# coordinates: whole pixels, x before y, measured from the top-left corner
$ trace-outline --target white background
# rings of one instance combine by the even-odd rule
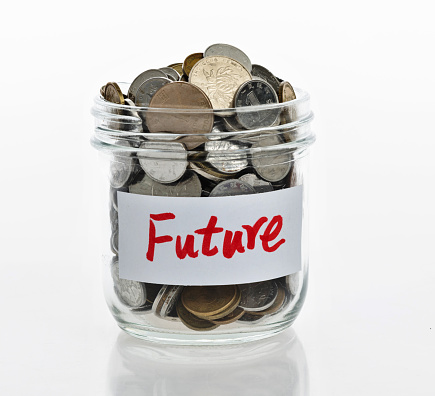
[[[435,280],[434,105],[435,79],[433,14],[429,1],[315,1],[283,2],[189,1],[129,2],[73,1],[10,2],[1,7],[1,154],[2,252],[0,351],[0,394],[5,395],[197,395],[278,395],[289,389],[291,373],[304,377],[312,395],[435,395]],[[254,63],[259,63],[311,94],[318,140],[311,151],[311,263],[308,299],[293,328],[304,350],[294,353],[281,335],[283,354],[239,364],[231,376],[215,350],[207,351],[208,369],[200,373],[190,360],[173,357],[167,365],[152,362],[166,348],[134,360],[127,351],[144,350],[119,331],[106,308],[101,287],[98,204],[100,172],[96,154],[88,143],[93,125],[90,109],[100,86],[108,81],[130,81],[143,70],[182,61],[189,53],[199,52],[214,42],[231,43],[246,52]],[[238,350],[241,357],[252,352],[253,346]],[[275,344],[271,341],[258,347],[261,351]]]

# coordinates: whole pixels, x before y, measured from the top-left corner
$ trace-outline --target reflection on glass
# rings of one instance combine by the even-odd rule
[[[155,344],[136,339],[123,333],[120,334],[114,347],[109,361],[108,378],[109,394],[118,396],[123,395],[134,396],[138,395],[161,396],[245,396],[255,396],[308,395],[308,372],[305,354],[302,346],[293,329],[290,328],[277,336],[264,340],[243,344],[220,347],[185,347]]]

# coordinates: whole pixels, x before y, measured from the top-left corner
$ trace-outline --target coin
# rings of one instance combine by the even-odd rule
[[[221,56],[225,56],[232,59],[237,61],[245,67],[245,69],[251,72],[252,68],[251,62],[248,56],[244,52],[237,48],[233,46],[226,44],[212,44],[205,50],[204,55],[206,57]]]
[[[293,186],[303,185],[303,177],[301,169],[299,164],[295,161],[293,163],[290,180],[290,186],[288,187],[295,187]]]
[[[242,143],[236,142],[232,140],[215,140],[206,142],[204,150],[208,153],[206,158],[207,162],[220,172],[226,174],[232,174],[240,172],[248,166],[247,152],[246,154],[247,145]]]
[[[148,79],[142,83],[139,87],[136,92],[135,99],[135,105],[138,106],[145,107],[149,106],[151,99],[158,90],[163,86],[171,82],[170,78],[162,77],[154,77]]]
[[[234,322],[241,318],[245,312],[241,307],[236,307],[236,309],[229,314],[220,319],[215,319],[209,320],[213,323],[221,325],[233,323]]]
[[[177,313],[180,319],[185,326],[193,330],[198,331],[206,331],[215,329],[220,326],[207,320],[201,319],[197,317],[186,309],[183,304],[179,301],[176,307]]]
[[[270,134],[268,135],[263,135],[258,141],[253,143],[251,147],[253,151],[251,161],[258,175],[265,180],[272,182],[277,182],[281,180],[289,173],[291,166],[291,155],[288,149],[282,147],[283,140],[277,135]]]
[[[129,186],[129,193],[156,196],[187,197],[200,197],[202,192],[200,180],[194,172],[190,171],[186,171],[184,177],[176,182],[171,184],[164,184],[156,182],[147,175],[144,176],[143,179]]]
[[[160,70],[164,72],[170,80],[175,81],[179,81],[180,79],[180,74],[174,68],[170,67],[163,67],[158,70]]]
[[[154,303],[155,300],[163,285],[161,284],[145,283],[147,297],[147,301],[151,303]]]
[[[247,312],[262,311],[270,307],[274,302],[277,297],[278,291],[278,287],[274,281],[266,281],[262,282],[258,282],[239,285],[241,293],[241,299],[239,305],[242,308]]]
[[[185,308],[194,315],[201,318],[214,316],[214,319],[219,319],[219,315],[225,312],[225,316],[229,314],[227,310],[233,306],[236,308],[237,304],[234,305],[238,292],[237,285],[226,285],[222,286],[191,286],[185,287],[181,295],[181,300]]]
[[[300,284],[300,272],[295,272],[297,273],[290,274],[286,279],[288,287],[292,295],[296,295],[298,293]]]
[[[114,188],[120,188],[125,186],[131,180],[135,173],[135,165],[133,159],[129,157],[118,155],[114,155],[110,163],[110,185]]]
[[[253,64],[252,67],[252,73],[251,71],[252,76],[258,77],[266,81],[272,86],[276,93],[280,92],[279,91],[279,86],[280,82],[279,81],[269,70],[262,66],[257,64]]]
[[[124,97],[120,88],[117,83],[114,82],[110,82],[106,84],[105,93],[104,98],[108,101],[117,104],[124,104]]]
[[[110,243],[111,251],[116,255],[118,255],[119,251],[119,247],[118,249],[119,243],[119,230],[118,225],[117,223],[117,227],[113,229],[112,230],[111,238]]]
[[[284,81],[279,84],[278,96],[281,103],[290,101],[296,99],[296,95],[293,88],[289,82],[285,81]]]
[[[110,209],[109,214],[111,226],[111,231],[113,232],[119,228],[119,224],[118,213],[116,209],[112,206]]]
[[[262,193],[269,192],[274,190],[272,185],[268,182],[257,177],[255,174],[251,173],[247,173],[239,177],[239,181],[240,180],[252,186],[254,189],[256,193]]]
[[[184,174],[188,163],[187,160],[187,153],[183,144],[174,142],[161,143],[157,142],[144,142],[140,145],[140,149],[150,150],[150,153],[143,153],[142,151],[138,151],[137,155],[140,165],[147,175],[154,180],[160,183],[172,183],[180,179]]]
[[[153,303],[153,310],[156,315],[162,317],[166,317],[170,313],[177,301],[183,289],[183,286],[167,285],[163,285],[156,297]]]
[[[124,192],[128,192],[128,187],[115,188],[111,187],[110,188],[110,202],[113,207],[116,211],[118,210],[118,206],[117,193],[119,191]]]
[[[105,93],[106,85],[103,85],[100,89],[100,93],[101,97],[103,97],[105,100]]]
[[[211,192],[209,196],[212,197],[216,197],[229,196],[251,194],[255,194],[254,188],[248,184],[240,180],[236,179],[230,179],[219,183]]]
[[[181,76],[183,73],[183,67],[182,69],[183,64],[181,63],[174,63],[167,66],[171,68],[172,68],[177,71],[177,73]]]
[[[221,56],[205,57],[198,61],[192,69],[189,77],[189,81],[200,88],[206,93],[210,100],[214,109],[224,109],[232,107],[234,95],[241,84],[252,79],[251,74],[243,65],[236,61],[227,57]]]
[[[116,257],[112,259],[112,263],[111,272],[114,283],[115,292],[123,303],[133,308],[138,308],[146,304],[146,290],[143,283],[136,281],[131,280],[123,279],[119,277],[119,262]]]
[[[245,128],[240,125],[237,121],[236,117],[223,117],[223,122],[225,126],[226,131],[233,132],[244,130]]]
[[[136,93],[138,89],[142,84],[142,83],[150,78],[157,77],[167,77],[165,73],[163,71],[156,69],[150,69],[145,71],[136,77],[131,84],[128,90],[128,98],[135,102]]]
[[[213,126],[214,115],[212,111],[206,112],[202,111],[194,112],[183,112],[183,109],[206,109],[211,110],[212,106],[210,101],[203,91],[194,85],[186,82],[178,81],[165,85],[158,90],[151,100],[149,105],[150,109],[146,112],[146,123],[150,132],[168,132],[184,134],[202,134],[209,133]],[[171,110],[166,112],[163,117],[161,111],[153,111],[153,108],[171,108]],[[175,109],[181,109],[178,113]]]
[[[193,67],[199,60],[203,58],[203,54],[201,53],[194,53],[186,57],[182,66],[183,72],[188,77]]]
[[[258,106],[268,104],[278,103],[278,97],[272,86],[266,82],[258,80],[252,80],[242,84],[235,94],[234,101],[234,107],[239,108],[243,108],[249,106]],[[281,111],[279,108],[267,108],[265,109],[256,109],[256,111],[237,111],[236,114],[237,121],[246,129],[252,129],[268,127],[273,125],[277,120]]]
[[[283,287],[278,287],[277,297],[276,298],[272,305],[268,308],[264,310],[260,311],[249,311],[248,313],[255,316],[259,315],[260,316],[270,315],[274,313],[277,313],[282,307],[285,301],[286,297],[286,293]]]

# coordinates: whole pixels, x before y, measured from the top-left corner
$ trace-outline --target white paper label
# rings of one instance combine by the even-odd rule
[[[299,271],[301,267],[302,185],[296,187],[258,194],[221,197],[168,197],[150,196],[118,192],[119,234],[119,262],[121,278],[151,283],[181,285],[219,285],[248,283],[276,278]]]

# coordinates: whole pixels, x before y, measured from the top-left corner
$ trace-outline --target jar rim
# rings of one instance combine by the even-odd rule
[[[184,113],[189,114],[196,113],[205,114],[224,115],[230,112],[235,112],[239,113],[248,112],[254,112],[275,109],[282,109],[287,108],[290,106],[297,106],[304,102],[309,101],[310,97],[309,93],[299,88],[293,87],[297,98],[290,101],[277,103],[266,104],[262,104],[254,106],[235,107],[227,108],[208,109],[198,108],[162,108],[143,106],[135,106],[134,110],[139,112],[174,113]],[[94,99],[95,105],[107,106],[105,107],[121,110],[131,110],[131,106],[113,103],[105,100],[101,95],[97,95]],[[123,92],[127,92],[130,83],[124,82],[117,82]]]

